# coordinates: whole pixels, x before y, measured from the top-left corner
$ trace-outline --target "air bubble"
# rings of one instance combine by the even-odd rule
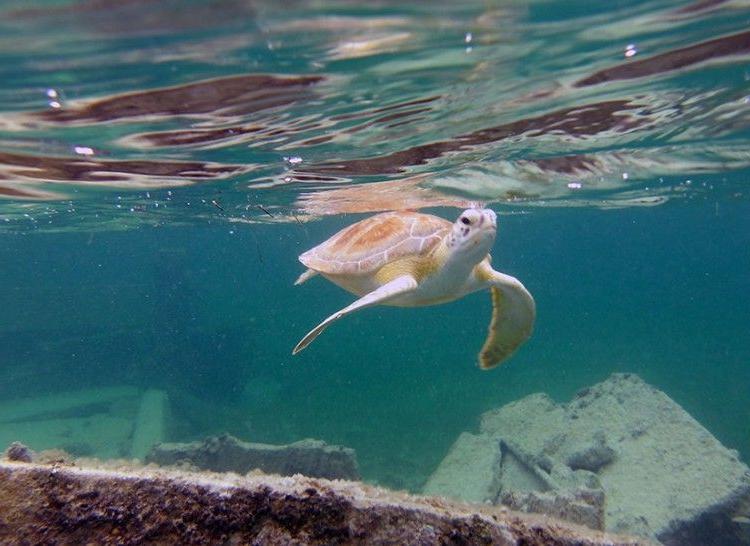
[[[76,154],[90,156],[90,155],[94,155],[94,151],[92,148],[84,146],[74,146],[74,151]]]

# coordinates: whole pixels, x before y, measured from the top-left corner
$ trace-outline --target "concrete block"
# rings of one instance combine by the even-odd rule
[[[440,465],[430,477],[423,489],[424,495],[443,496],[448,496],[468,502],[481,503],[494,501],[500,491],[500,468],[501,454],[499,441],[486,435],[476,435],[464,432],[458,438]]]
[[[296,474],[333,479],[359,479],[360,476],[354,450],[346,447],[330,445],[318,440],[308,439],[286,445],[274,445],[244,442],[229,435],[209,438],[202,442],[180,443],[165,443],[154,446],[146,457],[147,462],[163,465],[180,465],[218,472],[234,472],[242,474],[255,469],[265,472],[288,476]]]
[[[131,457],[143,460],[152,448],[157,444],[164,442],[166,438],[167,420],[169,403],[167,393],[161,390],[149,389],[142,396],[135,422],[131,452]]]

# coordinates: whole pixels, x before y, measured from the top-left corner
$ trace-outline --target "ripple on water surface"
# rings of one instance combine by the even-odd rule
[[[105,217],[107,227],[175,222],[292,220],[329,214],[458,205],[479,201],[514,207],[557,206],[650,206],[711,193],[718,199],[747,199],[741,183],[750,162],[743,145],[750,124],[747,63],[750,53],[749,10],[730,2],[646,2],[613,11],[581,3],[574,6],[540,3],[494,6],[481,2],[450,5],[346,6],[333,2],[299,3],[284,8],[269,2],[227,1],[183,4],[78,0],[52,6],[11,3],[1,9],[5,33],[0,73],[8,84],[0,93],[0,225],[8,229],[95,229]],[[722,174],[710,185],[691,184],[693,176]],[[170,190],[168,211],[162,206]]]

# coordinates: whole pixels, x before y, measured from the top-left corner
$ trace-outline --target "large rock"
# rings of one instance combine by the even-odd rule
[[[185,465],[198,469],[219,472],[234,472],[242,474],[254,469],[258,469],[264,472],[289,476],[295,474],[332,479],[345,479],[356,480],[360,477],[354,449],[333,445],[329,445],[322,441],[309,439],[286,445],[274,445],[243,442],[229,435],[209,438],[202,442],[180,443],[166,443],[155,445],[146,458],[146,462],[162,465]]]
[[[242,477],[230,474],[197,474],[172,470],[83,468],[0,462],[0,544],[11,546],[33,544],[95,544],[99,545],[142,544],[260,544],[267,546],[407,544],[425,546],[439,545],[550,546],[636,546],[645,542],[602,534],[545,517],[513,513],[501,508],[462,505],[433,498],[414,497],[356,483],[307,478],[254,475]]]
[[[582,391],[569,404],[557,404],[544,394],[535,394],[482,415],[479,436],[515,445],[525,461],[520,472],[514,472],[512,467],[501,464],[499,500],[509,499],[515,507],[542,510],[545,506],[557,508],[544,511],[565,517],[559,508],[567,498],[578,499],[577,488],[602,489],[605,499],[604,524],[607,530],[652,536],[667,545],[748,544],[746,518],[741,513],[750,499],[750,469],[739,460],[737,452],[726,449],[704,428],[664,393],[648,385],[635,375],[615,374],[607,380]],[[549,477],[550,481],[534,489],[534,494],[519,494],[512,482],[530,473]],[[462,468],[467,478],[475,472],[467,458],[464,465],[452,463],[453,468]],[[461,477],[455,474],[452,481],[461,483]],[[575,483],[592,479],[591,483]]]

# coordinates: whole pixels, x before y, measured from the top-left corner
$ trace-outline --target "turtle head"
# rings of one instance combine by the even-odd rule
[[[452,227],[451,232],[446,240],[447,245],[451,252],[461,256],[462,260],[470,260],[476,264],[488,254],[494,242],[497,229],[497,217],[495,212],[490,209],[471,208],[462,212]]]

